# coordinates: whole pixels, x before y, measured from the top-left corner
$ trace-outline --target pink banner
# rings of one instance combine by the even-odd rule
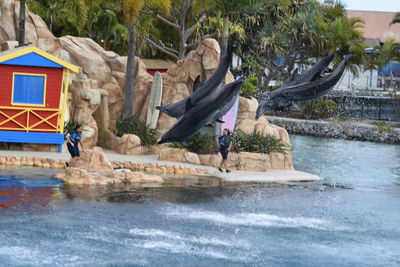
[[[230,110],[222,117],[222,119],[224,122],[221,126],[221,134],[224,129],[227,128],[232,132],[234,131],[236,123],[238,112],[239,102],[239,98],[238,96],[237,100]]]

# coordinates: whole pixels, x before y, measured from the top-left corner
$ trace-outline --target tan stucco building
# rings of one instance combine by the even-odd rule
[[[383,42],[390,38],[395,38],[396,42],[400,42],[400,24],[389,25],[395,16],[396,12],[387,12],[369,11],[365,11],[347,10],[348,17],[356,17],[360,18],[364,21],[365,25],[364,32],[364,37],[368,39],[378,39]]]
[[[360,11],[352,10],[348,10],[347,13],[349,17],[355,17],[360,18],[364,21],[365,25],[363,30],[365,39],[365,44],[370,47],[379,46],[390,38],[393,38],[400,43],[400,24],[389,25],[397,12]],[[357,90],[374,89],[376,90],[383,89],[383,78],[379,76],[378,70],[368,71],[364,71],[360,67],[360,72],[358,77],[354,76],[350,72],[346,71],[338,84],[333,88],[344,90]]]

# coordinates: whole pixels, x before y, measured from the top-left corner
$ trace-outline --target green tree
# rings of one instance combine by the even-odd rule
[[[393,19],[394,20],[392,20],[390,25],[398,23],[400,23],[400,12],[399,12],[397,13],[396,13]]]
[[[220,44],[221,48],[221,54],[223,55],[227,52],[229,33],[230,35],[229,28],[229,24],[230,20],[235,21],[238,19],[243,10],[256,4],[260,0],[205,0],[201,1],[202,8],[207,8],[207,11],[216,15],[220,15],[223,19],[223,25],[221,35],[221,40]],[[195,8],[199,8],[198,6]]]
[[[133,91],[135,84],[136,72],[137,66],[135,58],[136,54],[136,37],[137,25],[140,18],[144,11],[149,10],[154,10],[166,13],[168,13],[170,9],[170,0],[123,0],[123,4],[122,6],[123,10],[124,20],[127,25],[129,29],[128,53],[125,86],[124,90],[125,94],[125,101],[124,114],[127,118],[132,116],[133,95]]]
[[[82,33],[84,26],[87,21],[87,16],[90,5],[91,0],[31,0],[29,3],[29,8],[34,12],[40,16],[46,23],[50,31],[54,33],[57,37],[65,34],[70,34],[79,35]]]
[[[362,33],[360,29],[363,25],[359,19],[348,19],[342,5],[338,4],[332,6],[325,5],[315,0],[292,1],[288,0],[262,0],[247,9],[241,17],[242,24],[245,25],[247,41],[242,44],[242,54],[245,65],[259,66],[255,69],[249,68],[243,70],[248,73],[260,77],[264,75],[264,70],[268,69],[265,79],[259,79],[267,84],[272,79],[283,81],[288,77],[296,63],[302,66],[312,64],[318,59],[339,48],[342,54],[353,53],[362,54]]]
[[[151,45],[162,52],[176,59],[181,59],[185,57],[187,50],[196,46],[199,42],[201,38],[192,38],[199,26],[206,21],[207,18],[203,10],[197,10],[196,13],[193,9],[193,2],[199,2],[199,0],[172,0],[171,5],[171,13],[167,16],[163,16],[160,14],[156,14],[157,19],[168,28],[170,34],[171,28],[178,33],[179,40],[175,43],[172,42],[166,43],[162,40],[155,40],[154,36],[148,40]]]

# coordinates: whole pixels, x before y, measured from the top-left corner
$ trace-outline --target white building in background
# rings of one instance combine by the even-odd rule
[[[383,86],[379,81],[378,71],[376,70],[371,71],[369,70],[364,71],[363,68],[359,68],[359,73],[358,77],[354,75],[349,71],[345,71],[340,81],[335,85],[334,89],[343,90],[383,90]]]
[[[366,45],[372,48],[383,43],[390,38],[394,38],[396,42],[400,42],[400,24],[389,25],[397,12],[387,12],[365,11],[348,10],[347,13],[348,17],[355,17],[360,18],[364,21],[365,25],[363,29]],[[384,77],[382,77],[382,72],[380,73],[376,70],[364,70],[360,67],[358,77],[353,75],[350,71],[346,71],[342,78],[333,89],[344,90],[384,90]]]

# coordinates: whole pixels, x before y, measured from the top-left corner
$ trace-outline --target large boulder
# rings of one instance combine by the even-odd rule
[[[200,165],[200,160],[198,155],[194,153],[188,151],[184,149],[166,148],[165,148],[160,151],[159,158],[157,159],[164,161],[171,161],[188,163]]]
[[[238,119],[254,119],[256,116],[256,111],[258,106],[258,102],[257,101],[255,98],[250,98],[250,99],[242,97],[240,97]]]
[[[121,154],[130,154],[130,152],[134,150],[137,147],[141,145],[141,141],[139,137],[133,134],[124,134],[119,140],[119,142],[116,148],[116,151]]]
[[[236,130],[236,131],[240,131],[245,133],[247,134],[251,134],[255,132],[265,135],[273,136],[282,140],[285,144],[289,146],[291,145],[288,133],[284,128],[274,125],[269,123],[265,116],[261,116],[258,120],[250,119],[251,118],[245,119],[239,119],[237,123]]]
[[[95,147],[92,149],[86,149],[81,151],[81,155],[80,158],[72,158],[68,166],[76,168],[92,170],[101,171],[109,171],[113,170],[113,166],[112,165],[108,160],[101,147]]]

